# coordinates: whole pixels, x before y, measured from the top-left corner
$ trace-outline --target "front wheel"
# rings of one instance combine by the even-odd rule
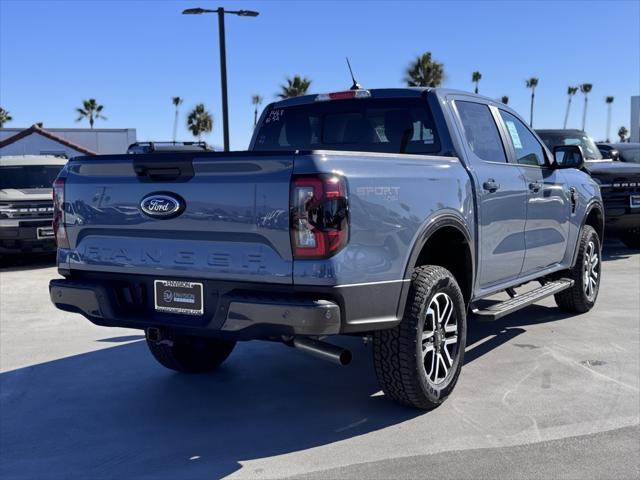
[[[591,226],[585,225],[581,231],[578,255],[575,265],[566,272],[566,276],[574,281],[574,285],[570,288],[555,294],[555,301],[559,308],[569,312],[584,313],[590,310],[595,304],[598,295],[601,278],[601,244],[597,233]]]
[[[463,361],[466,338],[466,311],[463,296],[453,275],[447,269],[437,266],[424,266],[415,268],[403,319],[394,329],[376,331],[373,336],[373,349],[374,365],[379,384],[386,395],[400,403],[427,410],[435,408],[443,402],[452,391],[458,379]]]
[[[214,370],[223,363],[235,347],[235,342],[217,339],[168,333],[161,340],[150,339],[147,332],[147,345],[154,358],[162,365],[167,368],[184,373],[202,373]]]

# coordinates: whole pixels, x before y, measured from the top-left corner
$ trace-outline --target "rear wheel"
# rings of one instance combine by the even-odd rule
[[[631,230],[625,232],[620,235],[620,239],[628,248],[633,249],[640,249],[640,230]]]
[[[200,373],[212,371],[222,364],[230,354],[235,346],[235,342],[194,336],[180,335],[169,333],[159,340],[151,340],[147,332],[147,344],[151,353],[160,364],[167,368],[185,373]]]
[[[386,395],[400,403],[423,409],[432,409],[441,404],[449,395],[457,382],[462,365],[466,340],[466,311],[463,297],[454,277],[448,270],[438,266],[423,266],[415,269],[403,319],[396,328],[374,332],[373,338],[373,352],[375,369],[380,386]]]
[[[566,272],[566,276],[574,281],[574,285],[570,288],[555,294],[555,301],[559,308],[566,311],[580,313],[585,313],[593,307],[597,298],[601,276],[601,247],[599,238],[595,230],[590,225],[585,225],[582,230],[580,239],[578,255],[575,265]]]

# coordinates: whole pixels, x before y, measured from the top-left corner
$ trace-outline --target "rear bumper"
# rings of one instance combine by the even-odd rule
[[[81,314],[95,324],[105,326],[145,329],[151,327],[166,328],[196,335],[213,336],[242,340],[300,335],[317,336],[363,332],[392,327],[398,320],[396,313],[399,296],[392,287],[376,297],[374,290],[361,288],[345,292],[332,287],[285,287],[269,285],[204,281],[204,312],[202,316],[180,315],[155,311],[150,284],[154,279],[146,276],[128,276],[116,275],[106,279],[86,278],[55,279],[50,282],[50,298],[58,309]],[[382,307],[381,315],[371,316],[371,305]]]

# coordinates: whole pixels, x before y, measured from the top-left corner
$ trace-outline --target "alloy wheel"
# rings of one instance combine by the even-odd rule
[[[583,286],[584,292],[589,301],[593,301],[595,297],[599,280],[600,272],[600,264],[599,253],[593,241],[590,241],[585,249],[583,269]]]
[[[453,366],[458,351],[458,326],[457,317],[452,299],[445,292],[438,292],[431,300],[427,309],[422,336],[422,361],[428,378],[434,384],[442,383]]]

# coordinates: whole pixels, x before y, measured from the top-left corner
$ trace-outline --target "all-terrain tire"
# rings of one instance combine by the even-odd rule
[[[621,233],[619,237],[622,242],[623,242],[625,246],[631,249],[640,249],[640,230],[632,230]]]
[[[203,337],[169,334],[165,334],[163,338],[159,341],[150,340],[147,334],[147,345],[154,358],[165,367],[183,373],[201,373],[213,371],[222,364],[234,349],[235,342]]]
[[[562,275],[575,281],[571,288],[562,291],[554,295],[557,306],[562,310],[569,312],[584,313],[590,310],[594,306],[598,294],[601,276],[601,244],[597,233],[590,225],[585,225],[580,234],[577,259],[574,266]],[[591,295],[588,294],[587,283],[591,277],[592,270],[597,276],[597,280]],[[597,264],[593,267],[593,255],[595,255]]]
[[[426,410],[433,409],[442,403],[452,391],[458,379],[463,361],[466,338],[466,309],[462,293],[453,275],[445,268],[430,265],[418,267],[414,270],[403,319],[395,328],[373,332],[373,354],[374,366],[379,383],[385,395],[402,404]],[[450,300],[451,309],[449,320],[455,316],[457,341],[456,350],[445,360],[452,360],[446,374],[441,381],[437,381],[439,372],[435,372],[436,382],[431,377],[434,371],[428,372],[429,357],[436,359],[436,340],[452,334],[447,332],[441,337],[434,334],[430,351],[424,346],[429,343],[423,339],[433,322],[435,307],[434,303],[446,298]],[[443,344],[445,349],[449,348],[446,343],[438,340],[440,352]],[[429,352],[424,356],[424,350]]]

